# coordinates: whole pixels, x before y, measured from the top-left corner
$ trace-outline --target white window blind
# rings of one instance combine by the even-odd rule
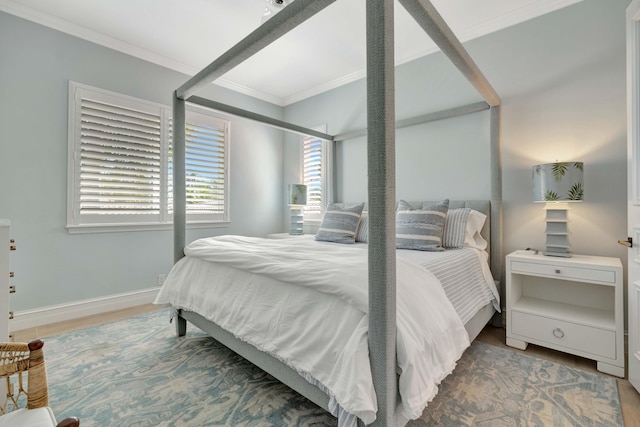
[[[226,142],[228,138],[228,122],[224,120],[192,111],[186,111],[186,160],[185,164],[186,174],[186,200],[187,214],[193,216],[195,220],[205,215],[213,216],[218,219],[224,220],[226,203]],[[173,214],[173,188],[172,119],[169,119],[169,133],[170,137],[168,179],[168,203],[169,213]]]
[[[96,227],[123,226],[151,228],[171,223],[173,206],[172,146],[171,111],[170,107],[71,82],[70,86],[69,133],[68,228]],[[228,180],[227,161],[229,138],[229,122],[214,116],[207,109],[188,107],[186,118],[186,140],[187,223],[199,222],[203,223],[228,221]]]
[[[307,187],[307,204],[304,209],[304,215],[305,219],[320,219],[324,210],[324,184],[325,180],[324,173],[324,158],[323,141],[317,137],[305,136],[303,142],[303,182]]]
[[[160,215],[160,193],[161,121],[158,115],[117,106],[94,100],[81,99],[80,145],[80,198],[79,211],[80,215]]]

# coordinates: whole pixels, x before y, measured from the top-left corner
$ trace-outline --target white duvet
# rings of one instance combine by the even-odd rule
[[[185,257],[173,267],[156,300],[156,304],[166,304],[196,312],[258,348],[273,355],[320,384],[343,410],[360,418],[367,424],[375,420],[377,408],[371,375],[367,341],[368,309],[367,246],[324,243],[305,238],[276,240],[236,236],[221,236],[197,240],[185,248]],[[404,415],[408,419],[416,419],[436,394],[438,384],[454,369],[455,364],[469,344],[467,332],[436,278],[424,268],[403,258],[397,257],[397,362],[400,370],[399,387]]]

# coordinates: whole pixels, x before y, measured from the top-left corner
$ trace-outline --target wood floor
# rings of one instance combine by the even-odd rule
[[[157,310],[157,306],[150,304],[141,306],[64,322],[18,331],[13,334],[14,341],[28,341],[35,338],[42,338],[111,321],[117,320]],[[604,375],[596,370],[596,362],[594,361],[533,345],[529,345],[526,351],[522,351],[505,346],[505,329],[487,326],[478,337],[480,341],[533,356],[547,359],[573,367]],[[628,380],[616,378],[617,382],[625,427],[640,427],[640,395],[631,385]]]

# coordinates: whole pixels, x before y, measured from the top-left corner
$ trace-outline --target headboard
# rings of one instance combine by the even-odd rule
[[[450,200],[449,205],[449,209],[464,208],[469,208],[480,212],[486,215],[487,219],[481,232],[482,237],[487,241],[488,245],[486,250],[489,255],[488,261],[495,280],[501,281],[502,273],[501,235],[500,218],[501,202],[489,200]],[[407,202],[416,209],[420,209],[424,203],[432,204],[440,202],[441,200],[426,200],[414,202]],[[338,205],[347,206],[353,205],[355,203],[338,203]],[[367,207],[365,202],[365,212]]]

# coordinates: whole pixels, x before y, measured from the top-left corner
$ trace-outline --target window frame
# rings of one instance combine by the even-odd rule
[[[165,105],[71,81],[69,81],[67,194],[67,230],[71,234],[133,231],[169,230],[173,228],[173,216],[169,211],[168,201],[169,197],[168,167],[169,139],[169,130],[172,108]],[[112,215],[108,222],[98,221],[99,215],[86,217],[84,222],[80,214],[80,159],[81,100],[92,98],[104,102],[110,102],[118,107],[135,109],[158,115],[160,120],[160,156],[159,213],[150,215]],[[187,214],[187,224],[188,228],[199,228],[222,227],[230,224],[229,196],[230,135],[231,131],[230,120],[225,116],[215,113],[209,109],[187,104],[187,115],[191,112],[207,116],[214,120],[225,124],[224,135],[224,208],[222,214],[203,218],[202,214]]]

